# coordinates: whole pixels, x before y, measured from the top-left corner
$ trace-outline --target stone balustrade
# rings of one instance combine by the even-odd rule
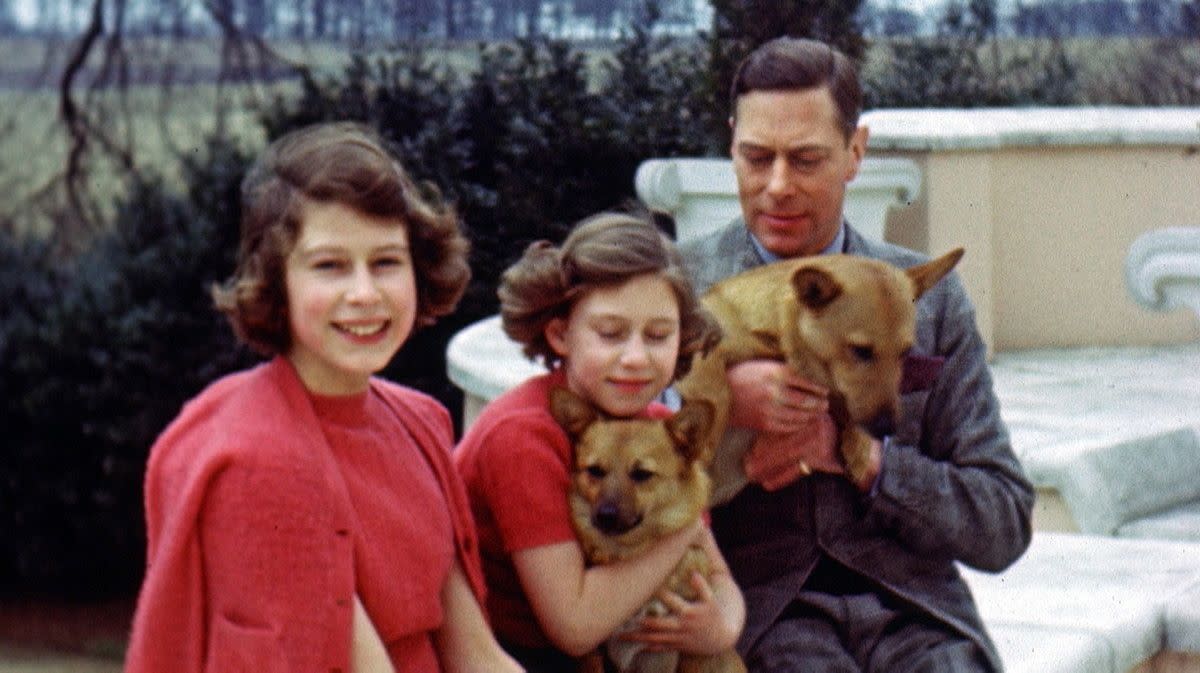
[[[1150,313],[1129,300],[1122,271],[1131,243],[1149,230],[1199,224],[1200,183],[1200,107],[1050,107],[958,109],[882,109],[865,112],[861,121],[869,130],[868,157],[905,158],[916,162],[922,173],[921,193],[911,206],[890,212],[884,238],[933,255],[961,245],[967,252],[957,269],[974,304],[981,333],[993,353],[1032,348],[1104,346],[1152,346],[1200,339],[1200,323],[1184,311]]]
[[[1189,308],[1200,319],[1200,226],[1159,228],[1144,233],[1131,244],[1125,263],[1126,284],[1135,301],[1144,307],[1158,311],[1164,311],[1180,308]]]

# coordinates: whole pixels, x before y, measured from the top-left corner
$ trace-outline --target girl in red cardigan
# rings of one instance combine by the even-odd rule
[[[241,340],[274,358],[258,367],[220,379],[188,403],[151,449],[145,484],[148,536],[147,568],[126,660],[127,672],[320,671],[520,671],[492,637],[481,608],[485,596],[469,507],[448,453],[453,440],[449,414],[434,399],[372,376],[388,363],[416,326],[427,325],[454,308],[467,282],[466,246],[455,214],[421,192],[373,134],[356,124],[325,124],[289,133],[271,145],[243,181],[241,242],[237,271],[212,294]]]
[[[501,643],[530,671],[572,671],[570,659],[591,651],[621,627],[658,589],[692,540],[704,541],[716,569],[726,567],[706,527],[690,527],[669,537],[641,557],[610,565],[587,567],[571,525],[567,498],[572,462],[570,441],[548,411],[548,391],[563,385],[615,418],[667,412],[653,401],[678,376],[714,328],[698,306],[674,246],[649,220],[627,214],[605,213],[581,222],[559,248],[543,241],[529,247],[520,261],[504,274],[499,292],[504,330],[533,358],[541,358],[552,369],[499,397],[484,409],[454,453],[455,462],[463,476],[478,527],[489,589],[488,610]],[[674,613],[664,618],[646,618],[628,639],[651,646],[697,653],[714,653],[733,646],[742,627],[745,607],[738,589],[726,571],[710,584],[697,574],[693,579],[704,598],[692,604],[673,594],[663,597]]]

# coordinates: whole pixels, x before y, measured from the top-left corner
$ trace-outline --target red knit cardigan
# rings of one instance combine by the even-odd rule
[[[188,404],[157,440],[150,454],[144,486],[148,537],[147,566],[125,662],[126,673],[163,672],[195,673],[231,669],[269,673],[273,671],[343,671],[349,665],[354,579],[350,503],[347,490],[301,381],[288,360],[280,358],[218,380]],[[252,624],[224,623],[213,626],[206,623],[203,555],[198,531],[207,488],[225,467],[250,462],[265,479],[259,486],[279,496],[280,513],[300,526],[258,526],[252,567],[246,568],[244,594],[253,597],[264,580],[286,582],[286,598],[268,604],[274,623],[287,623],[282,632],[257,632]],[[473,523],[464,490],[448,457],[453,438],[448,412],[432,397],[374,378],[370,383],[411,433],[440,481],[454,521],[457,556],[482,606],[485,593]],[[211,660],[211,628],[225,628],[224,639],[242,646],[220,653],[221,665]],[[264,499],[259,491],[253,499],[260,510]]]

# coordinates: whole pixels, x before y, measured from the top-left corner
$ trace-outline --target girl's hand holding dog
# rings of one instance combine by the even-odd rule
[[[697,599],[690,601],[676,593],[664,590],[657,596],[668,608],[671,614],[660,617],[644,617],[641,623],[641,629],[624,635],[625,639],[643,643],[655,650],[676,650],[693,655],[713,655],[732,648],[740,635],[745,619],[745,606],[740,590],[734,582],[710,532],[706,528],[702,543],[711,565],[708,579],[696,571],[689,578]]]

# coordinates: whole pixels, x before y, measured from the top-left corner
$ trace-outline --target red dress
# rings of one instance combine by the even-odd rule
[[[441,623],[440,589],[455,559],[462,565],[478,597],[484,595],[469,507],[446,450],[453,440],[448,414],[437,402],[417,392],[373,378],[368,393],[347,398],[310,397],[286,359],[280,358],[216,382],[188,404],[152,448],[146,479],[148,541],[147,568],[126,660],[126,671],[347,671],[353,596],[358,593],[398,668],[434,673],[440,669],[429,636]]]

